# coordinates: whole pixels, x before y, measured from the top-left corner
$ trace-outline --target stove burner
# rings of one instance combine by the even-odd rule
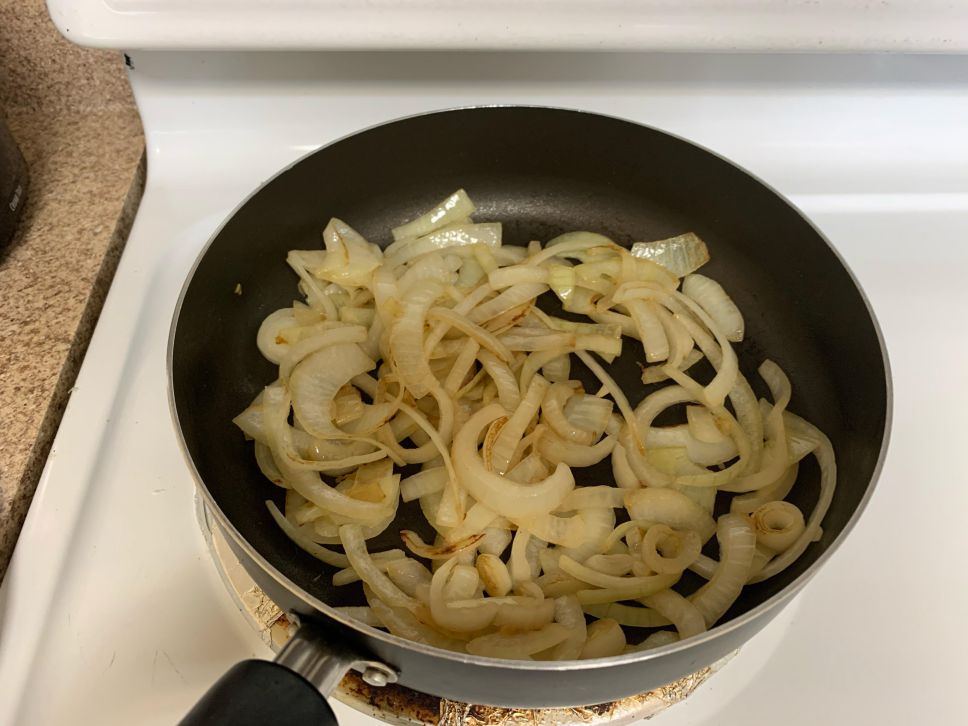
[[[732,658],[732,654],[710,666],[661,688],[608,703],[581,707],[537,709],[517,709],[466,704],[415,691],[397,684],[376,687],[368,684],[355,672],[348,673],[334,692],[333,697],[363,714],[396,726],[566,726],[570,724],[619,726],[652,717],[683,700]],[[241,565],[229,546],[222,531],[200,500],[196,500],[198,517],[218,571],[240,609],[268,646],[276,653],[288,640],[293,629],[285,614],[256,584]]]

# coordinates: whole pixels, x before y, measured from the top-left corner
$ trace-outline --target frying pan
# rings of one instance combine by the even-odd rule
[[[855,522],[870,495],[885,452],[889,427],[890,387],[886,354],[872,311],[847,267],[818,230],[774,190],[724,158],[675,136],[627,121],[583,112],[535,107],[482,107],[439,112],[391,122],[358,133],[308,155],[261,186],[229,218],[203,251],[186,283],[172,325],[168,359],[172,412],[199,490],[246,570],[279,606],[300,616],[303,625],[278,662],[248,661],[231,670],[187,717],[185,723],[255,723],[332,717],[321,695],[353,666],[371,683],[399,682],[416,690],[470,703],[519,707],[548,707],[602,703],[664,685],[719,660],[763,628],[824,563]],[[738,349],[741,366],[756,387],[755,368],[767,356],[779,363],[793,381],[792,409],[820,427],[832,440],[839,466],[837,491],[820,539],[792,566],[772,579],[748,587],[719,624],[703,635],[654,650],[589,661],[563,662],[507,661],[454,653],[406,641],[345,617],[331,607],[364,603],[357,586],[335,588],[326,567],[293,544],[273,522],[263,502],[270,497],[281,504],[283,494],[259,473],[250,445],[230,422],[277,373],[255,348],[256,332],[264,316],[297,298],[296,278],[284,262],[289,249],[320,249],[320,232],[332,215],[346,220],[371,241],[387,245],[389,228],[413,217],[462,186],[478,204],[478,219],[503,223],[505,243],[522,244],[578,229],[600,232],[623,244],[694,231],[707,242],[712,258],[704,272],[721,282],[745,314],[747,339]],[[635,405],[647,392],[630,357],[618,359],[610,370]],[[793,501],[808,511],[818,494],[818,470],[805,462]],[[374,546],[393,546],[399,529],[425,527],[420,511],[401,507],[400,526],[392,527]],[[607,467],[586,473],[597,484],[611,479]]]

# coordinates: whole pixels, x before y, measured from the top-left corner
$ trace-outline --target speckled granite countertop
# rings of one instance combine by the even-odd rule
[[[3,576],[112,277],[140,197],[144,172],[142,131],[119,54],[78,48],[63,40],[48,19],[43,0],[0,0],[0,108],[27,161],[32,181],[24,214],[14,240],[0,252],[0,419],[0,579]]]

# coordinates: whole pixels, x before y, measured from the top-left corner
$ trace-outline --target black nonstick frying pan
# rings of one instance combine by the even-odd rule
[[[249,661],[234,668],[189,716],[185,723],[258,723],[295,723],[329,713],[319,691],[330,689],[349,666],[361,670],[370,682],[398,681],[416,690],[466,702],[519,707],[543,707],[601,703],[664,685],[714,662],[741,645],[769,622],[825,561],[852,526],[869,497],[885,452],[890,418],[890,386],[886,354],[871,309],[847,268],[817,229],[777,193],[729,161],[677,137],[627,121],[576,111],[525,107],[487,107],[447,111],[399,120],[358,133],[310,154],[263,185],[229,219],[202,253],[185,287],[173,323],[169,353],[172,410],[198,487],[246,569],[278,605],[302,616],[302,628],[279,662]],[[658,649],[598,660],[569,662],[517,662],[462,655],[406,641],[346,618],[330,606],[363,604],[361,589],[333,586],[326,567],[293,544],[272,521],[263,501],[283,494],[260,475],[250,446],[231,421],[277,373],[255,348],[256,332],[265,315],[297,299],[296,278],[284,262],[289,249],[319,249],[322,229],[332,215],[346,220],[373,242],[388,244],[389,228],[420,213],[460,186],[468,190],[478,207],[478,219],[503,222],[505,242],[522,244],[578,229],[600,232],[623,244],[694,231],[706,240],[713,259],[703,271],[722,283],[746,316],[747,340],[739,348],[741,366],[753,382],[757,365],[767,356],[780,364],[793,382],[792,409],[820,427],[831,438],[839,461],[838,489],[820,540],[778,577],[748,587],[723,620],[706,634]],[[646,393],[636,367],[620,358],[611,370],[634,404]],[[808,510],[816,496],[818,471],[805,464],[795,501]],[[402,509],[405,525],[414,528],[423,518]],[[390,544],[401,527],[393,526],[376,545]],[[591,475],[610,478],[607,467]]]

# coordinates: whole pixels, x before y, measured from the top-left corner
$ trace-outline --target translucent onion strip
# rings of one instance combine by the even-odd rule
[[[728,514],[720,517],[717,529],[717,538],[720,549],[720,561],[710,580],[688,599],[697,608],[704,618],[707,627],[711,627],[729,608],[736,599],[749,578],[756,548],[756,537],[747,517],[740,515]]]
[[[778,553],[787,550],[800,536],[805,528],[803,515],[799,508],[789,502],[775,501],[761,505],[753,512],[750,519],[755,532],[758,545],[772,552]]]
[[[814,453],[820,467],[820,491],[817,503],[809,516],[804,530],[789,548],[775,558],[750,580],[757,582],[770,578],[794,562],[820,533],[820,524],[828,511],[835,491],[837,475],[836,464],[832,446],[828,438],[818,429],[802,419],[791,416],[799,428],[817,441],[817,446]]]
[[[354,524],[347,524],[339,528],[339,536],[349,563],[367,585],[371,588],[378,597],[392,607],[400,607],[411,609],[416,606],[416,602],[397,587],[375,564],[367,551],[361,528]]]
[[[476,499],[498,513],[508,517],[524,518],[546,514],[556,508],[574,487],[574,479],[569,468],[560,463],[549,477],[540,482],[525,486],[509,480],[492,471],[487,470],[477,451],[477,438],[480,431],[493,421],[506,414],[502,406],[494,404],[476,413],[454,438],[453,453],[458,478],[464,488]]]
[[[469,217],[475,210],[475,206],[463,189],[459,189],[438,203],[433,209],[403,225],[393,228],[392,232],[394,240],[404,240],[424,235],[449,224]]]
[[[561,643],[567,639],[570,633],[569,629],[559,623],[552,623],[539,630],[521,633],[494,633],[477,638],[467,643],[467,652],[472,654],[500,658],[520,659],[551,648]]]

